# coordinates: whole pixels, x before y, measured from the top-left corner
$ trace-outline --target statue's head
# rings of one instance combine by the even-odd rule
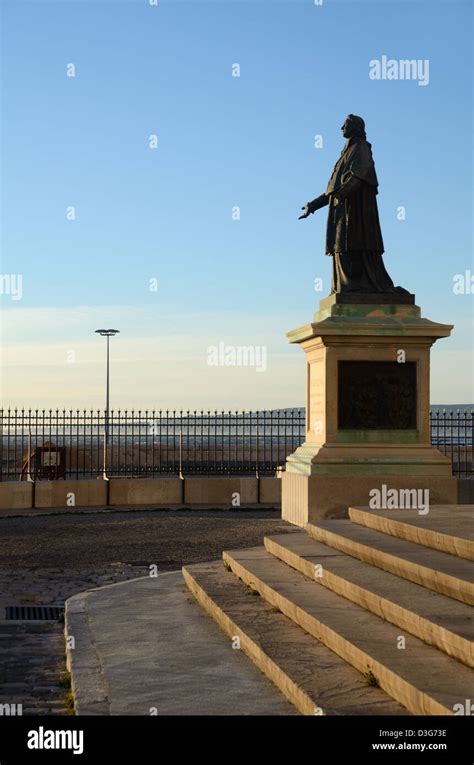
[[[343,136],[347,138],[356,137],[365,139],[366,137],[364,120],[360,117],[349,113],[341,129],[343,133]]]

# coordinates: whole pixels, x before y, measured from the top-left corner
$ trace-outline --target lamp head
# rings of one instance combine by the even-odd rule
[[[99,329],[94,331],[97,333],[102,336],[113,336],[119,333],[120,333],[120,331],[116,329]]]

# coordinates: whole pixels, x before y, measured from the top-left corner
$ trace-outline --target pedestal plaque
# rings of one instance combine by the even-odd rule
[[[338,429],[358,429],[362,430],[379,429],[416,429],[416,363],[412,361],[338,361]]]

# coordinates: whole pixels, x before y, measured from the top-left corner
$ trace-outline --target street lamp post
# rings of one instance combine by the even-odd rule
[[[102,336],[105,336],[107,341],[106,346],[106,407],[105,430],[105,443],[108,444],[109,442],[109,338],[119,333],[119,330],[113,329],[99,329],[95,331],[95,332]]]

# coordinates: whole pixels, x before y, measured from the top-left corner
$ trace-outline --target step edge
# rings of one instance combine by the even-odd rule
[[[315,710],[318,706],[308,693],[299,685],[230,617],[206,592],[190,571],[190,566],[182,566],[183,579],[198,603],[222,630],[230,637],[239,636],[240,646],[247,657],[273,684],[298,711],[305,716],[315,716]]]
[[[314,539],[342,552],[388,572],[394,574],[451,598],[462,602],[468,605],[474,605],[474,585],[467,581],[414,562],[358,541],[345,537],[337,532],[309,523],[305,526],[307,533]],[[462,586],[458,586],[459,582]]]
[[[264,537],[264,545],[268,552],[279,560],[298,571],[310,580],[322,585],[331,591],[375,615],[400,628],[429,645],[440,650],[448,656],[459,661],[470,668],[474,668],[474,644],[460,635],[397,603],[353,582],[334,572],[326,571],[322,566],[323,574],[319,577],[313,577],[308,572],[308,568],[312,565],[304,556],[289,549],[279,542],[274,541],[271,537]],[[344,586],[347,584],[354,592],[353,597],[349,597]],[[363,603],[356,599],[358,594],[362,596]],[[423,626],[425,630],[415,629],[418,625]],[[432,637],[431,642],[427,637],[426,633]],[[372,607],[367,606],[368,600]]]
[[[264,599],[272,605],[277,605],[285,615],[339,656],[362,674],[369,668],[378,679],[380,688],[389,696],[414,715],[454,715],[453,710],[415,686],[391,669],[385,666],[379,661],[320,621],[301,607],[291,601],[272,587],[264,582],[228,553],[224,551],[223,556],[234,573],[246,583],[256,588]],[[343,643],[345,650],[343,655],[332,646],[338,641],[333,639],[337,638]],[[327,635],[325,641],[316,635],[316,631]],[[415,703],[411,704],[406,703],[414,693]],[[312,627],[313,631],[302,625],[305,621],[309,622],[308,627]],[[307,617],[306,620],[300,618],[300,612]],[[317,631],[314,626],[318,627]]]
[[[376,516],[375,514],[357,507],[349,507],[349,519],[357,524],[409,542],[413,542],[437,551],[452,555],[459,558],[474,561],[474,542],[460,537],[431,529],[420,527],[395,519],[388,518],[384,516]],[[393,527],[394,533],[387,529],[385,523]],[[437,543],[435,536],[441,537],[441,541]],[[459,540],[462,544],[455,545]],[[441,543],[444,542],[446,546]]]
[[[322,705],[318,698],[318,693],[310,689],[306,690],[304,682],[293,679],[293,675],[286,670],[265,651],[260,646],[243,627],[239,627],[233,618],[208,594],[204,587],[196,578],[192,569],[206,564],[197,563],[184,566],[182,572],[186,583],[192,594],[209,617],[231,638],[235,637],[237,631],[241,640],[241,649],[243,649],[241,635],[252,645],[256,645],[259,655],[264,656],[271,665],[277,669],[280,677],[284,679],[296,692],[297,696],[304,702],[300,711],[292,696],[285,692],[285,683],[282,687],[275,681],[274,676],[266,671],[264,666],[260,666],[250,654],[243,650],[247,657],[301,713],[307,716],[325,716],[336,717],[349,715],[351,717],[366,716],[367,712],[359,714],[353,712],[339,711],[338,704]],[[399,715],[379,711],[376,706],[383,701],[394,703],[393,699],[380,688],[382,696],[379,700],[367,699],[366,703],[374,710],[370,714],[383,715],[391,718]],[[303,633],[314,642],[314,637],[310,635],[292,620],[280,613],[292,626],[297,631]],[[353,667],[336,655],[338,661],[352,671]],[[245,582],[239,581],[240,586],[245,587]],[[223,621],[218,620],[217,615],[222,615]],[[411,714],[406,709],[403,714]],[[236,581],[238,577],[232,572]],[[211,604],[213,608],[207,608]],[[402,711],[402,705],[398,705]],[[330,710],[325,713],[324,709]]]

